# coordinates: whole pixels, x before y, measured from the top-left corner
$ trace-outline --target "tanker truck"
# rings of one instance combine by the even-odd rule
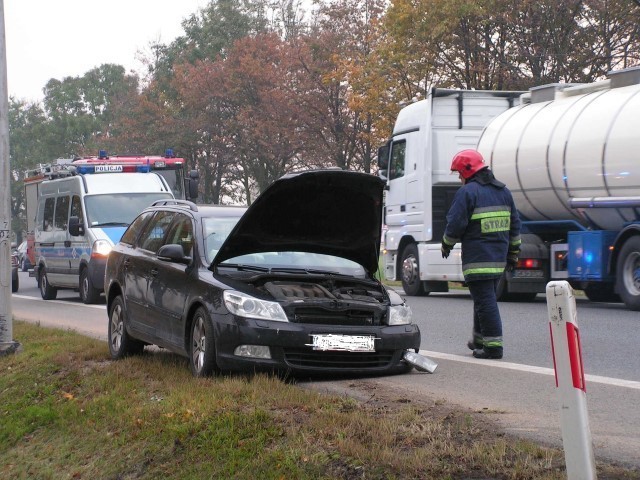
[[[544,281],[562,279],[581,289],[591,301],[622,301],[630,310],[640,310],[640,136],[637,129],[640,122],[640,67],[609,72],[607,79],[590,84],[554,84],[533,88],[521,97],[520,105],[502,114],[489,123],[482,134],[477,147],[498,178],[509,186],[520,214],[528,243],[537,246],[541,254],[539,259]]]
[[[520,259],[515,269],[504,274],[498,286],[498,299],[530,300],[544,291],[548,281],[563,279],[584,292],[591,301],[623,301],[631,310],[640,310],[640,137],[635,130],[640,113],[640,68],[609,72],[608,79],[590,84],[553,84],[533,88],[526,92],[500,92],[433,89],[428,98],[403,108],[398,115],[392,137],[378,152],[379,174],[387,180],[383,261],[385,279],[400,280],[407,295],[424,295],[448,290],[449,281],[463,281],[459,244],[447,259],[440,258],[440,243],[446,220],[445,216],[460,182],[449,170],[451,159],[456,152],[466,148],[477,148],[499,179],[511,189],[523,223]]]

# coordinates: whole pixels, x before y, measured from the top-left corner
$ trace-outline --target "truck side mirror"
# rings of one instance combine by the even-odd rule
[[[389,162],[389,142],[385,145],[378,148],[378,156],[377,160],[380,171],[385,171],[385,173],[388,168]]]
[[[84,235],[85,231],[84,232],[84,227],[80,221],[79,217],[75,216],[71,216],[69,219],[69,223],[68,227],[69,233],[73,236],[80,236]]]
[[[187,199],[195,201],[198,197],[198,186],[199,172],[196,170],[191,170],[189,173],[189,178],[185,179]]]

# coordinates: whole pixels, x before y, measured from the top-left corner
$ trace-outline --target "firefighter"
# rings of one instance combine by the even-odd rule
[[[472,339],[467,344],[476,358],[501,359],[503,354],[502,324],[496,297],[496,288],[505,269],[512,270],[517,263],[520,246],[520,220],[511,193],[504,183],[498,181],[485,163],[481,154],[475,150],[463,150],[454,156],[450,171],[458,173],[462,186],[456,193],[446,217],[447,222],[441,248],[443,258],[447,258],[454,245],[461,241],[463,274],[474,303],[474,317]]]

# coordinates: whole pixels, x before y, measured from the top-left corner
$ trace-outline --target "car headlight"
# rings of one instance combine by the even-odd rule
[[[226,308],[232,313],[239,316],[258,319],[288,322],[287,316],[279,303],[262,300],[240,292],[227,290],[223,292],[223,297]]]
[[[91,257],[96,256],[104,257],[108,256],[111,251],[113,247],[108,241],[104,240],[96,240],[93,245]]]
[[[412,312],[410,307],[404,303],[399,305],[390,306],[388,310],[388,325],[404,325],[412,323]]]

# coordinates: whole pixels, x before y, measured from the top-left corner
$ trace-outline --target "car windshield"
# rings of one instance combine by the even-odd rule
[[[364,268],[355,262],[339,257],[323,254],[295,251],[285,251],[283,252],[262,252],[234,257],[224,261],[219,266],[223,268],[228,268],[244,270],[296,273],[334,273],[361,277],[365,276]],[[220,248],[240,218],[240,214],[236,217],[211,217],[203,219],[203,228],[205,248],[205,256],[208,263],[212,262]]]
[[[232,217],[227,216],[223,217],[213,217],[203,218],[203,229],[205,249],[205,256],[208,264],[210,264],[229,234],[240,218],[241,213],[240,211],[238,216]]]
[[[140,212],[157,200],[168,199],[173,198],[169,193],[156,192],[152,193],[126,193],[95,195],[85,196],[85,204],[88,221],[87,225],[91,227],[108,226],[128,226]]]

